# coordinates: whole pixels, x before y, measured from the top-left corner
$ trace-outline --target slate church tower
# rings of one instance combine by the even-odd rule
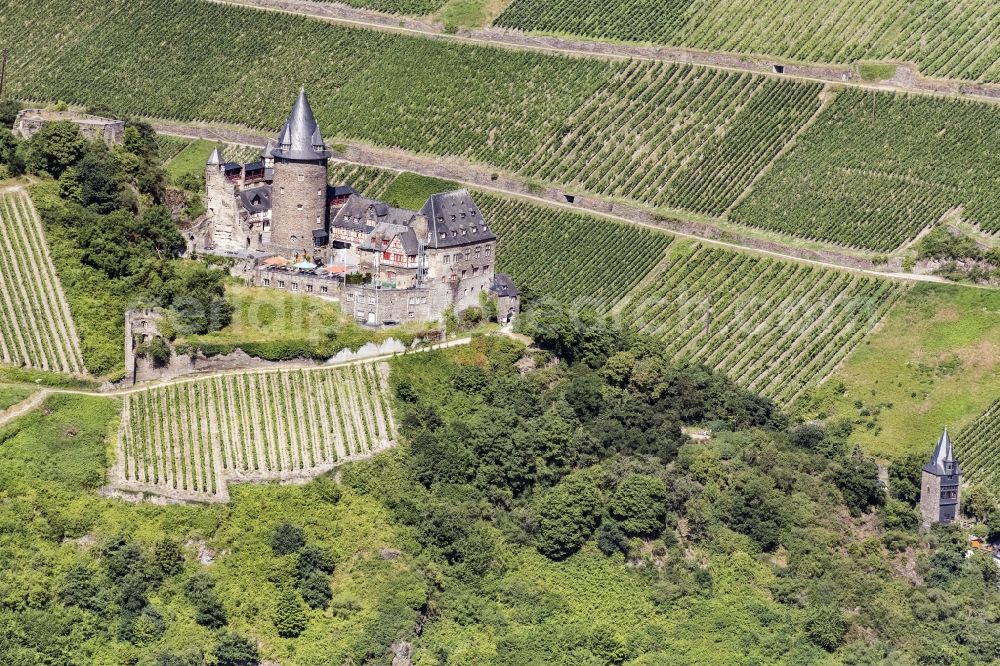
[[[307,251],[314,246],[314,231],[325,235],[327,216],[327,166],[331,153],[326,146],[303,88],[302,88],[287,121],[280,132],[277,145],[273,150],[273,179],[271,191],[272,219],[270,244],[294,251],[298,250]]]
[[[922,470],[920,505],[922,528],[927,529],[931,524],[939,522],[948,526],[958,518],[960,507],[960,488],[962,475],[959,463],[955,458],[947,427],[945,427],[930,460]]]

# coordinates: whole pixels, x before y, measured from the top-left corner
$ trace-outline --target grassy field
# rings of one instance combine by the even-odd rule
[[[396,177],[380,197],[393,206],[401,208],[419,211],[423,205],[432,194],[460,189],[460,185],[451,181],[426,176],[409,172],[403,172]]]
[[[871,453],[889,458],[912,452],[930,453],[944,424],[956,433],[990,406],[1000,392],[1000,292],[952,286],[921,284],[909,290],[887,316],[877,331],[869,337],[821,387],[812,391],[799,405],[805,416],[821,414],[849,416],[858,422],[854,437]]]
[[[185,176],[203,177],[207,161],[213,150],[220,146],[216,142],[200,139],[189,143],[166,163],[166,169],[169,181],[176,184]]]

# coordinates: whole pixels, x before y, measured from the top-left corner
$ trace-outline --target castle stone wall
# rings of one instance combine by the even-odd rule
[[[208,165],[206,169],[206,191],[205,196],[206,214],[210,222],[212,230],[211,236],[214,247],[221,250],[230,251],[239,251],[247,249],[246,236],[240,233],[240,229],[235,192],[235,186],[227,180],[220,166]]]
[[[109,119],[91,115],[72,112],[49,111],[38,109],[24,109],[17,114],[14,125],[14,133],[24,139],[29,139],[44,127],[46,123],[61,121],[69,121],[77,125],[86,139],[91,140],[99,138],[109,145],[121,144],[124,135],[125,125],[124,121]]]

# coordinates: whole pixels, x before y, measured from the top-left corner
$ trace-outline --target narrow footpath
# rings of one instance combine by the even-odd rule
[[[127,388],[108,391],[43,387],[24,400],[12,406],[0,413],[0,428],[37,408],[51,395],[82,395],[100,397],[119,397],[169,385],[182,385],[222,376],[256,375],[283,372],[312,372],[335,368],[386,361],[400,353],[373,356],[344,362],[317,365],[312,367],[293,366],[283,367],[232,369],[194,374],[162,381],[147,382]],[[423,353],[472,343],[472,337],[464,337],[402,353]],[[504,331],[503,335],[512,335]]]

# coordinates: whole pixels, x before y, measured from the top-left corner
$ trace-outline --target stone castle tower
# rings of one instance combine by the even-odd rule
[[[920,508],[922,527],[927,530],[931,524],[939,522],[947,526],[957,519],[960,508],[960,488],[962,475],[959,463],[955,458],[947,427],[945,427],[930,460],[924,467],[922,473],[920,501]]]
[[[325,232],[327,212],[327,164],[331,154],[325,144],[304,90],[302,88],[287,121],[280,132],[277,145],[272,151],[273,163],[271,244],[292,251],[307,251],[314,246],[313,235],[317,230],[321,233]]]
[[[233,185],[227,181],[220,153],[217,148],[212,153],[206,164],[206,185],[205,202],[207,215],[214,221],[213,232],[215,242],[225,244],[232,242],[236,231],[234,227],[237,217],[237,211]]]

